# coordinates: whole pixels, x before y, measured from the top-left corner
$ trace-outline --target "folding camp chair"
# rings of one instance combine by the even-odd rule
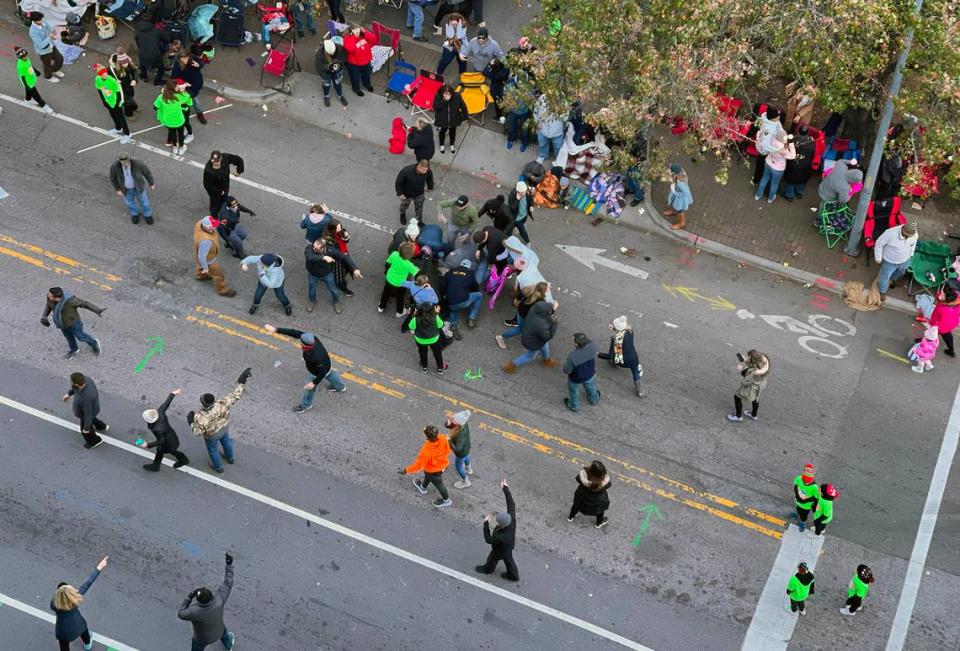
[[[394,8],[398,10],[402,8],[404,0],[378,0],[377,3],[380,6],[389,6]]]
[[[399,59],[402,59],[402,52],[400,42],[400,38],[401,34],[399,29],[391,29],[374,20],[371,25],[371,30],[374,34],[377,40],[377,44],[391,48],[392,53],[387,59],[384,67],[389,74],[389,59],[395,56]]]
[[[928,241],[918,241],[916,249],[908,269],[910,276],[908,287],[908,295],[912,296],[925,291],[935,295],[947,281],[958,276],[951,266],[953,256],[947,243]],[[918,286],[917,291],[913,291],[914,285]]]
[[[483,72],[465,72],[460,74],[460,83],[454,91],[460,93],[467,108],[469,118],[479,125],[483,125],[486,108],[494,102]]]
[[[434,98],[444,82],[443,76],[422,68],[420,74],[403,93],[411,100],[411,118],[421,116],[430,123],[435,122],[432,114]]]
[[[291,89],[288,79],[294,72],[302,70],[295,53],[293,38],[281,38],[268,53],[261,70],[260,77],[260,85],[290,95]],[[279,84],[273,86],[264,84],[264,74],[280,78]]]
[[[869,266],[873,254],[873,250],[877,239],[887,230],[906,223],[906,218],[901,211],[902,200],[899,196],[887,199],[869,201],[867,213],[863,228],[864,245],[866,250],[866,265]]]
[[[387,103],[390,103],[392,97],[396,97],[402,102],[406,96],[405,91],[414,81],[416,77],[416,67],[400,58],[395,61],[394,70],[387,83],[386,88],[386,93]]]
[[[824,236],[828,247],[832,249],[842,240],[846,238],[852,226],[853,216],[846,204],[835,202],[826,202],[819,213],[816,225],[820,234]]]

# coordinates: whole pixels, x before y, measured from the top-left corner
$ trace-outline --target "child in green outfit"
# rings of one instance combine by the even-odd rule
[[[403,242],[397,251],[392,252],[386,261],[385,281],[377,311],[382,314],[392,296],[396,302],[396,318],[403,317],[403,305],[406,289],[402,284],[409,276],[418,274],[420,269],[410,261],[414,256],[416,246],[410,242]]]
[[[157,118],[161,125],[167,128],[167,146],[173,146],[173,155],[181,155],[187,150],[184,141],[184,124],[185,124],[183,99],[176,89],[176,80],[168,78],[161,93],[154,102],[154,107],[157,112]]]
[[[41,109],[46,113],[53,113],[53,110],[41,97],[36,87],[37,75],[38,71],[34,67],[29,58],[28,52],[23,48],[16,49],[17,67],[17,75],[25,91],[25,101],[34,100]]]
[[[414,317],[409,324],[409,329],[413,334],[418,350],[421,369],[423,373],[428,373],[428,349],[432,351],[437,367],[437,373],[441,375],[447,370],[448,366],[443,360],[441,336],[440,330],[443,325],[443,321],[438,312],[438,306],[423,303],[417,310]]]
[[[862,602],[869,591],[869,585],[875,581],[871,568],[864,564],[860,564],[857,568],[848,587],[848,598],[844,608],[838,609],[841,614],[850,616],[855,615],[862,606]]]
[[[808,566],[805,562],[800,562],[797,569],[797,573],[789,581],[786,592],[790,600],[791,612],[798,612],[802,616],[806,616],[805,604],[805,600],[815,592],[814,575],[809,571]]]

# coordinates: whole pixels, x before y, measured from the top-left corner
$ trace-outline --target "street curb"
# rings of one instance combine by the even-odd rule
[[[707,239],[686,230],[673,230],[670,223],[662,217],[652,203],[650,183],[645,183],[644,211],[654,227],[652,230],[665,237],[681,241],[708,252],[738,262],[742,262],[807,286],[813,286],[843,297],[842,283],[824,276],[791,267],[739,250],[727,245]],[[915,305],[902,299],[888,298],[883,304],[882,308],[888,308],[912,315],[916,313]]]
[[[215,81],[206,81],[204,86],[213,90],[219,95],[231,100],[251,103],[256,104],[269,103],[281,98],[283,94],[278,91],[270,89],[256,90],[253,91],[237,89]]]

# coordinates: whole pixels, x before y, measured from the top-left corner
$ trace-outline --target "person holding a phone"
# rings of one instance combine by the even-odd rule
[[[759,399],[760,394],[766,385],[770,370],[770,363],[766,355],[756,350],[749,350],[745,357],[742,353],[737,354],[738,363],[737,368],[742,376],[741,384],[734,396],[735,413],[726,415],[729,422],[743,422],[743,402],[750,402],[752,410],[745,415],[756,421],[758,417]]]

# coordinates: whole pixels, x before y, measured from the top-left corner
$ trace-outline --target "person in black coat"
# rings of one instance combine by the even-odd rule
[[[488,82],[491,97],[494,99],[494,106],[496,117],[501,123],[505,122],[503,111],[501,104],[505,93],[505,85],[510,75],[510,71],[501,58],[493,58],[482,71]]]
[[[484,539],[492,547],[485,564],[476,566],[475,570],[480,573],[487,574],[493,573],[499,561],[503,559],[506,571],[501,574],[503,578],[513,581],[519,581],[518,569],[512,555],[515,544],[516,521],[515,504],[510,490],[505,479],[501,483],[506,503],[506,512],[486,515],[483,526]],[[491,522],[495,526],[491,532]]]
[[[244,160],[239,156],[214,150],[204,168],[203,175],[203,185],[208,195],[210,215],[216,217],[220,214],[220,210],[229,193],[230,185],[230,165],[234,166],[236,171],[232,173],[239,177],[244,171]]]
[[[435,124],[438,128],[439,150],[441,154],[445,153],[445,141],[448,130],[450,137],[450,153],[455,154],[456,131],[458,126],[467,119],[468,113],[466,105],[461,95],[453,91],[449,84],[444,84],[437,93],[434,100]]]
[[[413,202],[417,219],[421,224],[423,220],[423,206],[425,198],[425,189],[434,190],[434,180],[429,161],[425,159],[421,159],[415,164],[408,165],[401,169],[396,178],[395,183],[396,196],[401,197],[400,210],[400,224],[407,224],[406,212],[411,202]]]
[[[71,387],[61,400],[65,402],[73,397],[73,413],[80,421],[80,431],[85,441],[84,447],[89,450],[103,444],[103,439],[96,433],[109,431],[109,426],[99,419],[100,406],[98,390],[93,381],[77,371],[70,375]]]
[[[424,119],[418,119],[416,126],[411,128],[408,133],[407,140],[407,146],[414,151],[416,160],[431,160],[435,153],[435,144],[431,124]]]
[[[294,409],[297,414],[312,408],[315,393],[321,381],[326,380],[329,386],[327,391],[334,392],[346,392],[346,387],[337,371],[332,368],[332,361],[325,347],[313,333],[291,328],[278,328],[266,323],[263,328],[270,333],[275,333],[298,339],[302,350],[302,355],[306,369],[310,374],[301,399]]]
[[[176,458],[174,469],[190,463],[188,457],[178,449],[180,442],[177,434],[170,424],[167,417],[166,412],[175,396],[180,395],[180,388],[172,390],[164,402],[156,409],[148,409],[143,412],[142,416],[148,427],[155,437],[155,441],[142,444],[144,448],[156,448],[156,453],[153,462],[142,466],[146,471],[159,472],[165,454],[170,454]]]
[[[798,129],[798,133],[793,142],[795,150],[795,158],[786,161],[786,165],[781,185],[782,189],[781,195],[789,202],[793,202],[794,197],[801,200],[807,183],[813,174],[813,161],[816,147],[814,139],[810,136],[807,125],[801,125]]]
[[[59,582],[55,595],[50,603],[50,608],[55,614],[55,636],[59,644],[60,651],[69,651],[71,642],[80,636],[85,649],[92,649],[92,640],[87,623],[78,608],[85,595],[101,572],[105,569],[109,557],[105,556],[98,564],[95,569],[79,589],[65,582]]]
[[[602,462],[595,460],[590,465],[583,468],[576,478],[578,484],[571,509],[567,519],[571,523],[578,513],[595,516],[596,520],[595,528],[601,528],[608,523],[608,518],[604,517],[604,513],[609,509],[609,497],[607,493],[611,483],[607,470]]]
[[[155,70],[153,86],[161,86],[164,82],[164,75],[163,56],[169,46],[167,39],[156,27],[151,20],[139,20],[135,28],[135,40],[138,47],[139,59],[139,79],[146,81],[148,77],[148,70]]]
[[[641,398],[645,396],[641,380],[643,372],[634,343],[634,334],[627,321],[626,315],[615,318],[609,327],[614,333],[610,341],[609,351],[605,353],[598,353],[598,358],[607,360],[611,365],[631,369],[636,395]]]
[[[204,80],[201,69],[202,65],[200,58],[195,56],[186,48],[181,48],[174,61],[171,72],[172,77],[187,82],[187,92],[192,100],[192,106],[198,120],[201,124],[206,124],[207,121],[197,99],[198,95],[204,84]]]
[[[478,216],[489,216],[493,221],[494,227],[501,231],[507,237],[512,235],[515,225],[515,217],[511,212],[503,194],[496,197],[485,201],[478,212]]]

